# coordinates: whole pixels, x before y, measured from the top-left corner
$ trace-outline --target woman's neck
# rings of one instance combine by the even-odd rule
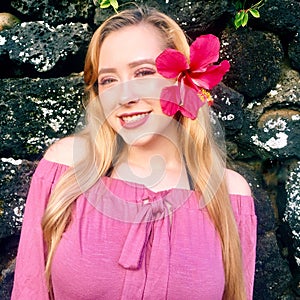
[[[112,175],[114,177],[128,181],[140,183],[155,191],[164,190],[172,188],[189,188],[188,180],[185,166],[178,141],[173,139],[172,141],[162,136],[158,135],[145,144],[139,145],[127,145],[125,150],[118,163],[114,168]]]

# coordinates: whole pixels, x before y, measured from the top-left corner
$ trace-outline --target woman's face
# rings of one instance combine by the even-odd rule
[[[159,97],[162,87],[166,84],[166,80],[157,71],[155,63],[155,59],[165,48],[165,44],[157,29],[150,25],[142,24],[137,25],[128,26],[108,35],[103,42],[100,51],[98,75],[98,87],[100,100],[107,120],[113,129],[121,135],[127,144],[144,144],[148,142],[158,135],[168,136],[172,130],[170,124],[174,119],[163,114],[160,104]]]

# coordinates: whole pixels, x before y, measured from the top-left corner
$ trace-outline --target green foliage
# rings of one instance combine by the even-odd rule
[[[115,12],[115,13],[119,13],[118,12],[119,5],[117,0],[97,0],[98,3],[102,9],[107,8],[111,6],[112,6]]]
[[[242,3],[241,1],[237,1],[235,4],[235,9],[236,7],[237,12],[235,16],[234,23],[236,29],[240,27],[240,26],[244,27],[247,25],[249,18],[249,12],[253,17],[258,18],[260,17],[259,8],[263,6],[265,1],[268,1],[266,0],[260,0],[259,2],[251,6],[250,8],[246,9],[245,10],[245,5],[246,1],[245,1]]]

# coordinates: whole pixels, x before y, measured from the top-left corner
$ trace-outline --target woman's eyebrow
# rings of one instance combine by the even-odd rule
[[[116,68],[101,68],[98,73],[98,76],[104,73],[112,73],[116,72]]]
[[[128,64],[130,68],[131,66],[131,68],[134,67],[135,67],[142,64],[150,64],[155,65],[155,61],[152,59],[143,59],[139,60],[132,62]]]
[[[155,65],[155,61],[152,59],[140,59],[142,60],[138,60],[130,63],[127,65],[131,68],[144,64],[150,64]],[[104,73],[114,73],[118,70],[115,68],[101,68],[98,73],[98,76]]]

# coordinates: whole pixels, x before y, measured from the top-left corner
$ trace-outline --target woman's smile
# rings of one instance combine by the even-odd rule
[[[125,128],[131,129],[129,128],[135,128],[144,124],[148,119],[151,112],[135,112],[133,113],[127,114],[123,114],[120,116],[119,117],[121,121],[121,125]]]

